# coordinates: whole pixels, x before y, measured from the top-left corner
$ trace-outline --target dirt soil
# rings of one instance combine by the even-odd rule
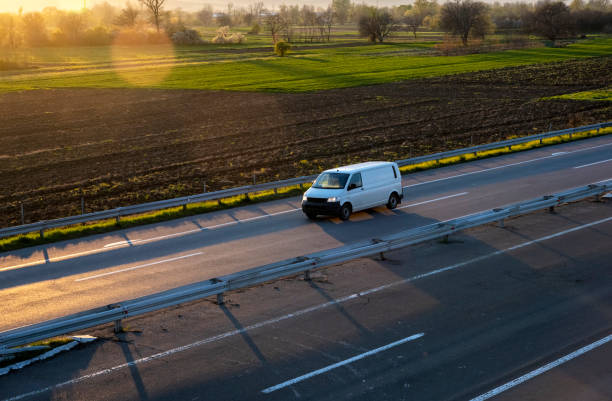
[[[608,102],[557,100],[537,101],[544,97],[604,87],[612,81],[612,56],[560,63],[555,63],[305,94],[287,94],[181,90],[105,89],[42,90],[0,94],[0,227],[20,224],[20,202],[24,203],[25,223],[81,213],[80,198],[84,195],[87,212],[202,192],[204,181],[209,191],[251,183],[254,172],[258,183],[316,173],[325,168],[366,160],[392,160],[500,140],[512,135],[523,135],[612,120],[612,105]]]

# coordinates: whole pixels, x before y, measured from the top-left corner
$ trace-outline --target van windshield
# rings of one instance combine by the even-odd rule
[[[322,173],[317,179],[313,185],[314,188],[329,189],[340,189],[344,188],[348,179],[349,174],[343,173]]]

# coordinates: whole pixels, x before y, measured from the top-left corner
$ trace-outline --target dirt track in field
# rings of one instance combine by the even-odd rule
[[[205,180],[208,191],[251,183],[253,171],[260,182],[316,173],[322,169],[363,160],[391,160],[503,139],[510,135],[529,134],[612,119],[612,107],[609,102],[535,101],[543,97],[604,87],[612,81],[612,57],[515,68],[307,94],[281,94],[176,90],[90,89],[45,90],[0,94],[0,227],[20,224],[19,203],[24,202],[26,223],[80,213],[80,197],[85,196],[86,212],[201,192]]]

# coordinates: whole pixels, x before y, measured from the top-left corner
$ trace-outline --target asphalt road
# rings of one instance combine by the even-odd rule
[[[449,243],[433,241],[386,254],[386,260],[362,259],[314,272],[312,282],[291,278],[228,294],[228,303],[220,307],[207,299],[126,321],[131,331],[114,337],[109,326],[91,331],[101,340],[0,378],[0,400],[410,400],[485,400],[482,396],[612,334],[612,247],[612,202],[585,201],[558,208],[555,214],[542,211],[508,220],[504,229],[490,224],[452,236]],[[540,375],[499,393],[490,399],[550,400],[554,399],[611,400],[610,341]]]
[[[313,223],[304,218],[299,208],[299,199],[284,200],[200,216],[40,247],[5,253],[0,256],[0,331],[148,294],[276,261],[331,248],[363,239],[370,238],[457,217],[607,179],[612,178],[612,137],[603,137],[414,174],[404,178],[404,185],[408,187],[408,195],[399,209],[392,211],[382,208],[355,214],[347,223],[336,219],[322,219]]]

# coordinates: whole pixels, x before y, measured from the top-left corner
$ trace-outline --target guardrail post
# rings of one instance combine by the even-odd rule
[[[119,225],[120,223],[120,217],[118,214],[116,217],[116,225]]]
[[[122,324],[122,319],[118,319],[114,321],[114,333],[120,333],[124,331]],[[110,304],[106,306],[109,310],[116,309],[122,307],[118,304]]]
[[[40,234],[40,238],[43,239],[44,237],[44,228],[41,228],[39,232]]]
[[[556,207],[554,206],[550,206],[548,209],[549,213],[553,213],[555,212],[554,208]]]
[[[183,212],[185,212],[187,209],[187,205],[185,204],[183,204],[182,207]]]
[[[304,184],[302,183],[300,183],[300,189],[303,190],[304,186]]]
[[[274,188],[274,194],[277,195],[278,193],[278,192],[277,188]]]
[[[499,225],[500,228],[504,228],[505,227],[504,224],[504,219],[501,219],[498,221]]]
[[[311,271],[309,270],[305,270],[304,273],[304,281],[311,281]]]
[[[512,145],[508,145],[508,150],[511,151]]]
[[[224,293],[218,293],[216,297],[216,301],[218,305],[223,305],[225,303],[224,300]]]

